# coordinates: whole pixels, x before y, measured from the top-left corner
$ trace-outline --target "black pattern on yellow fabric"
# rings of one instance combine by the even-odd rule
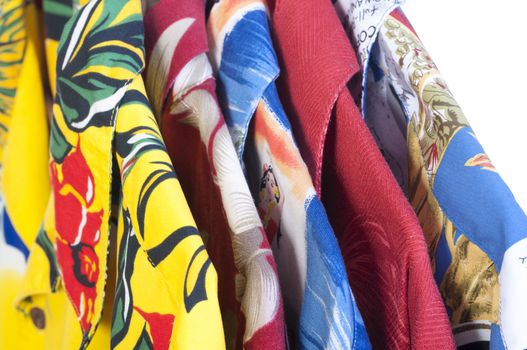
[[[13,0],[0,2],[0,163],[1,161],[1,154],[6,142],[18,82],[19,74],[24,55],[26,42],[26,32],[25,13],[26,1],[20,0]]]
[[[145,122],[140,125],[132,123],[122,123],[122,125],[127,124],[128,128],[121,128],[118,121],[115,140],[115,150],[118,155],[124,187],[128,181],[133,181],[130,174],[135,171],[135,176],[141,176],[141,185],[137,195],[136,207],[129,212],[135,212],[138,229],[137,233],[142,240],[149,240],[146,229],[149,210],[155,210],[151,198],[161,191],[164,183],[177,182],[177,178],[173,167],[168,158],[164,159],[148,160],[152,153],[161,152],[166,155],[166,149],[158,130],[156,122],[148,106],[144,104],[142,99],[134,102],[129,96],[145,96],[142,92],[136,90],[132,88],[126,92],[124,102],[120,107],[120,111],[127,107],[136,107],[148,112],[140,118]],[[184,284],[184,302],[186,311],[190,312],[196,304],[208,298],[205,285],[206,275],[211,265],[204,246],[200,245],[194,252],[186,268]],[[163,263],[167,256],[173,253],[174,249],[185,240],[191,237],[199,238],[200,234],[195,226],[182,226],[169,233],[157,244],[145,250],[152,265],[156,267]],[[195,280],[189,277],[191,269],[199,271]],[[128,209],[133,202],[127,201],[122,205]],[[141,163],[144,167],[141,171],[135,168]],[[203,255],[207,258],[202,259]]]
[[[127,9],[125,1],[100,1],[92,0],[71,19],[66,25],[58,52],[57,71],[57,89],[56,102],[60,107],[66,125],[71,131],[80,132],[91,126],[101,127],[114,125],[115,109],[126,91],[126,85],[133,76],[142,70],[144,63],[143,31],[141,13],[130,13],[122,20],[118,20]],[[68,151],[68,146],[75,146],[64,141],[51,148],[55,161],[60,162]],[[66,140],[57,129],[57,124],[52,124],[53,139]]]
[[[173,169],[157,169],[148,175],[147,179],[143,184],[141,188],[139,200],[137,209],[139,225],[139,231],[142,237],[145,238],[145,219],[147,208],[149,201],[151,195],[161,183],[167,180],[174,179],[176,178]]]
[[[149,350],[153,349],[153,345],[147,330],[146,328],[146,324],[145,324],[143,329],[136,344],[133,349],[134,350]]]
[[[119,243],[117,281],[113,307],[112,325],[111,334],[111,346],[113,350],[124,338],[128,332],[133,311],[133,295],[131,292],[131,278],[134,271],[134,264],[129,262],[135,261],[138,251],[140,247],[139,243],[134,235],[130,215],[128,211],[123,209],[121,212],[120,222],[123,231],[121,239]]]
[[[126,260],[129,265],[133,261],[138,262],[143,255],[148,258],[142,262],[152,265],[154,276],[159,272],[170,284],[166,292],[173,296],[180,294],[180,304],[188,315],[195,310],[195,306],[201,302],[215,300],[210,298],[207,286],[208,276],[214,271],[198,231],[193,223],[177,220],[178,212],[170,212],[170,217],[160,216],[156,217],[165,204],[170,205],[170,193],[181,190],[176,176],[149,105],[144,103],[144,88],[141,81],[138,77],[132,82],[118,110],[115,137],[114,141],[116,156],[121,175],[123,198],[124,228],[130,232],[127,245],[138,239],[140,252],[135,250],[135,242],[132,254],[120,247],[119,262]],[[150,339],[155,348],[160,339],[153,339],[152,328],[160,318],[177,321],[174,315],[170,314],[170,310],[161,310],[148,313],[136,298],[132,297],[134,286],[133,276],[135,268],[124,269],[131,272],[130,277],[123,275],[118,282],[118,293],[114,309],[114,331],[112,341],[112,347],[124,346],[123,338],[130,333],[131,328],[143,319],[147,324],[138,340],[136,346],[148,348]],[[174,266],[175,256],[181,253],[182,246],[186,246],[191,242],[200,242],[192,245],[191,251],[183,253],[186,257],[184,266]],[[135,101],[132,96],[143,96]],[[121,245],[126,243],[124,236],[121,240]],[[182,288],[176,293],[170,289]],[[126,302],[126,312],[121,312]]]
[[[178,229],[164,239],[162,243],[153,248],[149,249],[147,252],[153,265],[156,266],[164,260],[173,250],[180,242],[186,238],[194,235],[200,237],[199,231],[194,227],[190,226],[186,226]],[[196,251],[195,255],[201,251],[203,247],[202,247]],[[194,260],[193,258],[190,263],[189,268]]]
[[[59,272],[56,258],[53,245],[47,233],[43,228],[38,233],[36,241],[37,245],[41,247],[45,254],[48,260],[49,264],[49,279],[51,291],[54,292],[57,290],[58,286],[60,273]]]
[[[198,304],[200,301],[207,300],[207,295],[205,283],[205,276],[210,265],[211,265],[211,261],[208,257],[201,267],[199,271],[198,277],[193,287],[189,294],[189,272],[192,267],[195,262],[196,264],[196,259],[199,254],[205,254],[205,247],[203,246],[196,250],[187,268],[185,278],[184,299],[186,311],[190,312],[194,306]]]
[[[73,0],[44,0],[43,3],[43,7],[44,19],[46,23],[45,30],[46,28],[46,37],[56,41],[60,40],[60,37],[68,20],[73,16],[74,12],[74,7],[75,5]]]

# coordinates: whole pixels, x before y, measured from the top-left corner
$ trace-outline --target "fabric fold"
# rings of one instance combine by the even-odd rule
[[[286,340],[281,291],[273,255],[254,204],[216,96],[213,70],[207,56],[208,47],[204,3],[199,0],[175,2],[161,0],[146,13],[146,40],[148,61],[146,75],[148,93],[159,103],[157,117],[162,126],[162,133],[198,227],[203,237],[212,262],[218,271],[219,285],[219,300],[224,324],[227,347],[239,349],[286,349]]]
[[[274,82],[279,73],[279,69],[270,34],[268,11],[263,1],[219,1],[211,9],[208,22],[209,38],[212,42],[210,56],[217,72],[219,96],[233,140],[237,146],[251,191],[275,257],[284,293],[284,304],[291,346],[295,348],[336,349],[366,349],[370,347],[363,322],[350,289],[339,248],[323,207],[315,191],[307,168],[292,137],[290,124],[281,104]]]
[[[527,217],[518,205],[477,139],[466,118],[430,56],[401,10],[398,1],[386,1],[386,8],[394,9],[389,16],[378,17],[375,34],[363,59],[363,68],[367,71],[363,84],[363,115],[381,151],[411,202],[424,230],[435,278],[448,312],[457,345],[461,348],[469,346],[488,346],[500,348],[524,348],[527,340],[520,324],[527,305],[517,292],[527,280],[521,253],[526,247]],[[352,41],[360,32],[349,17],[341,16]],[[376,6],[360,2],[338,1],[337,8],[344,3],[360,4],[361,10],[370,13]]]
[[[217,277],[196,227],[167,153],[146,95],[140,73],[144,67],[143,24],[140,1],[110,1],[92,0],[76,11],[63,11],[65,15],[72,14],[65,24],[54,61],[52,50],[48,51],[57,68],[49,70],[56,78],[50,146],[51,159],[50,166],[52,192],[41,230],[30,256],[30,267],[37,267],[41,283],[35,286],[36,275],[25,276],[31,281],[26,290],[32,295],[23,295],[18,305],[25,317],[32,320],[47,344],[84,348],[93,347],[129,348],[147,346],[163,349],[171,347],[221,349],[225,347],[217,297]],[[195,329],[196,324],[205,325],[207,337],[203,337]],[[113,280],[113,259],[117,260],[117,282]],[[114,158],[118,161],[118,176],[112,173]],[[115,237],[110,222],[117,223],[119,233]],[[116,179],[120,184],[111,193],[112,184]],[[119,212],[112,196],[120,202]],[[114,258],[112,246],[119,249]]]
[[[301,154],[305,159],[339,242],[346,266],[350,284],[374,348],[406,348],[411,347],[429,349],[454,347],[446,313],[432,275],[423,234],[416,217],[376,146],[346,85],[361,68],[330,1],[304,1],[300,7],[295,1],[281,0],[273,3],[272,23],[283,74],[278,80],[279,90],[283,95],[284,107],[291,121]]]

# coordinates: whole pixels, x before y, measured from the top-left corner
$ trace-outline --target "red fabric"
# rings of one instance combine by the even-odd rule
[[[174,320],[174,315],[170,314],[149,313],[142,310],[134,306],[134,309],[140,313],[141,315],[149,325],[152,338],[152,345],[153,349],[160,350],[169,350],[170,342]]]
[[[178,117],[169,114],[168,110],[164,111],[162,135],[172,162],[197,226],[204,237],[204,242],[211,260],[217,271],[218,277],[218,298],[223,318],[227,317],[226,310],[237,316],[236,334],[228,334],[229,328],[225,327],[225,337],[235,337],[236,349],[241,349],[243,341],[242,337],[245,324],[240,309],[240,303],[236,300],[235,285],[235,277],[237,270],[234,264],[229,228],[224,214],[220,192],[214,184],[205,146],[201,141],[198,129],[180,122]],[[232,322],[227,318],[228,322]]]
[[[236,300],[235,279],[237,271],[234,262],[230,233],[219,190],[214,183],[206,146],[201,140],[199,128],[179,121],[187,115],[171,115],[170,110],[170,102],[166,102],[164,108],[161,123],[161,131],[166,147],[197,226],[203,237],[209,255],[218,275],[218,298],[223,319],[226,341],[233,344],[235,349],[242,349],[245,323],[240,308],[240,303]],[[148,59],[156,41],[166,28],[177,20],[188,17],[196,19],[177,45],[171,64],[166,85],[164,89],[164,95],[170,95],[170,89],[175,78],[185,64],[192,58],[208,50],[202,1],[185,1],[179,2],[161,1],[145,14],[145,45]],[[214,95],[214,82],[210,80],[199,85],[199,88],[206,88]]]
[[[379,349],[454,349],[454,343],[447,316],[431,271],[424,236],[414,213],[390,171],[361,117],[360,112],[353,100],[346,85],[360,69],[348,39],[329,0],[303,0],[301,7],[297,0],[278,0],[271,4],[275,46],[280,57],[282,73],[278,82],[281,94],[301,152],[309,168],[317,190],[322,199],[342,250],[353,292],[366,325],[373,347]]]
[[[145,50],[147,54],[146,58],[148,63],[150,53],[161,34],[165,30],[177,20],[188,18],[194,19],[194,21],[189,29],[180,40],[177,46],[177,59],[173,59],[170,63],[170,68],[167,77],[168,84],[164,87],[163,94],[165,97],[169,91],[168,91],[177,75],[188,61],[199,54],[208,51],[208,45],[205,20],[204,11],[204,6],[201,1],[182,1],[162,0],[147,11],[144,18],[145,36]]]
[[[178,1],[161,0],[145,14],[145,43],[148,60],[160,35],[171,25],[177,21],[186,18],[192,18],[194,21],[178,43],[171,61],[166,84],[163,94],[166,98],[161,117],[161,130],[164,141],[192,214],[201,233],[209,255],[218,275],[218,298],[223,319],[226,342],[229,349],[284,349],[285,343],[284,317],[281,303],[274,319],[256,332],[244,343],[245,318],[239,301],[236,296],[237,292],[235,283],[238,272],[235,264],[229,225],[225,215],[220,191],[213,178],[217,173],[211,158],[215,134],[224,123],[223,119],[216,125],[208,144],[204,144],[200,136],[200,130],[195,126],[181,121],[188,116],[184,113],[176,114],[170,113],[171,95],[174,81],[184,66],[193,58],[208,51],[204,2],[200,0]],[[195,89],[206,90],[215,98],[215,81],[211,77],[186,91],[186,95]],[[261,249],[270,249],[269,244],[265,239],[261,244]],[[273,259],[269,264],[276,271],[276,264]]]
[[[100,275],[99,260],[96,251],[100,238],[100,228],[104,210],[95,211],[91,208],[94,199],[95,187],[95,181],[78,142],[76,147],[65,157],[61,166],[53,161],[50,164],[51,181],[53,186],[55,206],[55,223],[57,232],[56,241],[56,249],[59,266],[73,268],[62,268],[62,276],[65,286],[77,315],[81,315],[79,318],[83,332],[88,333],[94,321],[94,311],[97,294],[96,284]],[[86,308],[82,308],[85,302]]]

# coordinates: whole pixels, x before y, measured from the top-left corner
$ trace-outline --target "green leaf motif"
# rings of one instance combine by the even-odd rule
[[[115,348],[125,337],[128,332],[133,311],[133,296],[131,292],[131,288],[130,281],[133,273],[134,263],[139,247],[139,243],[133,231],[130,215],[127,209],[122,209],[122,223],[124,232],[119,246],[118,259],[118,274],[114,302],[111,332],[111,348]]]
[[[51,148],[51,152],[54,160],[58,162],[58,163],[62,163],[67,154],[71,151],[72,147],[66,140],[60,128],[56,124],[56,120],[53,118],[51,122],[51,138],[50,142],[52,146]]]
[[[38,246],[40,246],[44,252],[49,262],[49,274],[50,288],[54,293],[58,285],[60,275],[56,258],[55,251],[54,247],[45,230],[41,228],[37,236],[36,242]]]
[[[149,350],[153,349],[153,347],[152,342],[148,333],[146,329],[146,322],[145,325],[137,342],[135,346],[134,345],[134,350]]]
[[[25,21],[25,5],[24,1],[11,0],[9,3],[3,2],[0,6],[0,116],[5,116],[9,117],[13,107],[19,73],[24,55],[26,38]],[[3,124],[1,128],[7,131],[8,126]]]
[[[61,110],[65,124],[70,130],[79,133],[90,127],[114,127],[117,107],[127,91],[129,82],[140,73],[144,66],[144,37],[140,1],[134,6],[124,6],[129,2],[124,0],[114,0],[110,1],[92,0],[75,14],[66,24],[59,43],[57,65],[57,91],[55,102]],[[65,131],[59,132],[55,130],[51,147],[55,160],[60,162],[68,148],[64,135]]]
[[[58,41],[61,35],[68,20],[73,16],[74,12],[74,5],[73,0],[43,0],[43,9],[45,20],[46,37],[53,40]]]

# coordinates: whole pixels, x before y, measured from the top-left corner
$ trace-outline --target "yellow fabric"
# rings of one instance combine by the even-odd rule
[[[217,275],[212,265],[207,266],[210,262],[201,237],[195,228],[195,224],[186,202],[179,182],[174,175],[154,188],[148,202],[143,233],[139,235],[138,209],[137,205],[144,193],[144,189],[137,184],[149,185],[149,175],[159,169],[173,172],[168,155],[161,143],[159,148],[144,153],[134,159],[132,167],[129,171],[122,171],[131,161],[126,161],[120,156],[116,157],[123,176],[123,210],[127,215],[136,233],[133,237],[137,238],[142,248],[148,251],[163,244],[166,238],[176,231],[189,227],[194,230],[195,234],[183,239],[166,258],[154,267],[148,262],[151,258],[140,248],[135,258],[131,286],[135,308],[151,313],[174,315],[174,320],[171,343],[172,349],[221,349],[225,348],[221,317],[217,300],[209,302],[211,298],[217,299]],[[150,107],[141,103],[134,102],[121,105],[117,116],[116,135],[130,135],[126,138],[116,137],[116,146],[119,151],[120,143],[132,144],[132,139],[154,140],[159,138],[159,131]],[[202,271],[205,271],[205,287],[207,300],[200,301],[188,312],[183,304],[184,292],[191,293],[200,281]],[[129,334],[139,334],[144,326],[144,321],[139,313],[135,309],[131,319]],[[128,93],[135,92],[145,96],[142,77],[138,75],[131,83]],[[137,336],[129,336],[121,343],[118,349],[129,349],[134,346]],[[118,242],[123,242],[123,217],[121,213]]]
[[[54,56],[51,41],[47,43],[46,54],[50,62],[60,62],[59,70],[49,69],[57,96],[53,108],[50,169],[52,190],[48,197],[47,139],[38,132],[48,133],[42,88],[34,87],[26,92],[25,84],[41,83],[35,31],[31,28],[18,90],[25,103],[15,104],[12,128],[13,145],[9,144],[5,151],[6,166],[11,166],[1,184],[8,188],[6,197],[15,222],[30,210],[36,210],[43,219],[42,227],[37,214],[25,223],[16,223],[16,229],[27,233],[23,238],[30,250],[27,267],[19,252],[0,242],[0,251],[16,258],[10,266],[0,266],[0,293],[0,307],[8,311],[0,315],[0,349],[106,349],[111,347],[121,349],[141,348],[172,349],[225,349],[223,330],[217,295],[217,275],[205,249],[166,151],[146,96],[140,73],[144,66],[144,48],[128,44],[127,39],[137,43],[142,31],[141,1],[107,0],[98,2],[92,0],[74,16],[87,19],[70,22],[63,31],[79,30],[80,40],[71,35],[63,35]],[[121,184],[119,212],[111,206],[112,160],[117,159]],[[31,187],[21,193],[27,195],[31,189],[43,197],[34,203],[21,202],[16,196],[16,186],[31,180]],[[42,118],[33,125],[25,115],[38,112]],[[93,121],[88,118],[94,105],[101,110]],[[119,214],[116,232],[111,230],[110,219]],[[30,164],[30,158],[44,155],[46,160]],[[33,13],[27,16],[29,26],[36,23]],[[126,26],[133,34],[123,33],[120,26]],[[104,27],[106,36],[94,35]],[[19,175],[17,170],[36,173]],[[73,94],[62,100],[64,91]],[[91,15],[81,17],[82,10]],[[124,51],[113,52],[117,46]]]
[[[8,100],[9,112],[2,115],[3,132],[2,137],[2,170],[1,181],[2,195],[7,212],[16,231],[26,246],[30,247],[35,239],[42,219],[50,191],[48,171],[48,128],[38,53],[39,41],[38,24],[34,4],[24,5],[24,1],[6,1],[1,9],[6,13],[14,11],[16,20],[20,20],[19,25],[13,27],[13,32],[9,31],[2,36],[2,42],[8,38],[14,42],[8,55],[2,54],[0,60],[21,60],[21,65],[2,66],[2,75],[9,75],[8,87],[16,86],[16,94],[12,100]],[[5,259],[0,266],[0,337],[0,349],[42,348],[41,338],[31,322],[27,322],[27,318],[15,309],[15,298],[22,285],[25,265],[21,252],[3,243],[0,247],[0,259]],[[11,25],[16,21],[11,17]]]
[[[82,342],[83,336],[76,313],[59,280],[56,286],[51,286],[48,277],[52,268],[44,251],[35,242],[31,249],[25,276],[20,275],[5,281],[14,288],[9,288],[12,302],[5,307],[8,313],[4,314],[8,327],[0,329],[0,349],[26,349],[30,350],[41,349],[77,349]],[[105,304],[107,312],[103,312],[103,317],[97,331],[87,349],[108,349],[110,345],[111,317],[111,303],[112,299],[110,295]],[[43,310],[45,317],[45,329],[37,328],[30,315],[33,309]],[[46,212],[44,226],[48,228],[53,224],[53,205],[48,205],[48,212]],[[110,269],[109,276],[115,277],[114,267]],[[52,242],[54,235],[49,235]],[[3,279],[6,275],[0,272]],[[109,283],[110,288],[114,283]],[[51,290],[56,287],[55,291]]]
[[[10,329],[12,336],[7,338],[8,342],[2,345],[2,349],[26,349],[30,350],[41,349],[78,349],[82,341],[82,333],[78,322],[77,317],[72,305],[63,289],[55,293],[32,295],[31,307],[26,309],[22,312],[11,307],[9,320],[16,320],[16,326]],[[105,316],[87,349],[110,349],[110,330],[111,314],[109,311]],[[29,313],[34,308],[44,310],[46,326],[45,330],[40,330],[36,328]]]
[[[25,6],[23,0],[0,1],[0,16],[2,23],[0,30],[0,162],[2,159],[3,150],[7,142],[8,135],[16,93],[19,81],[19,75],[24,54],[26,41]]]
[[[1,186],[7,211],[15,229],[26,245],[30,246],[36,236],[44,213],[50,191],[48,167],[49,156],[48,129],[41,73],[37,53],[40,38],[37,31],[37,23],[35,7],[31,5],[26,8],[26,18],[28,34],[24,60],[20,73],[19,82],[9,129],[9,139],[4,150]]]

